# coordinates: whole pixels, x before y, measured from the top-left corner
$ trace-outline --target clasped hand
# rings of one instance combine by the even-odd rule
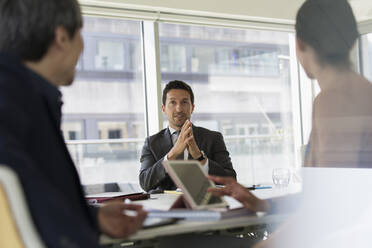
[[[177,140],[175,144],[171,150],[168,154],[168,159],[170,160],[174,160],[178,155],[183,154],[185,149],[188,149],[189,154],[195,159],[199,158],[202,155],[198,146],[197,145],[193,135],[192,124],[190,120],[187,120],[182,127],[180,131],[180,133]]]

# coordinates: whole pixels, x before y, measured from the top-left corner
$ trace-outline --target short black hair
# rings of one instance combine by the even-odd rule
[[[0,30],[2,31],[0,37],[0,52],[10,53],[25,61],[39,61],[46,53],[55,38],[55,32],[57,27],[61,26],[65,28],[71,39],[76,33],[76,31],[82,27],[82,19],[80,7],[77,0],[0,0]]]
[[[163,91],[162,102],[164,106],[166,104],[166,100],[167,94],[170,90],[175,89],[180,89],[185,90],[189,93],[192,105],[193,103],[194,105],[194,95],[192,90],[190,86],[184,82],[179,80],[175,80],[168,82]]]
[[[349,54],[353,46],[359,35],[357,28],[357,24],[350,5],[346,0],[307,0],[298,11],[296,19],[296,34],[298,38],[308,44],[316,51],[318,58],[321,63],[325,63],[337,66],[350,66]]]

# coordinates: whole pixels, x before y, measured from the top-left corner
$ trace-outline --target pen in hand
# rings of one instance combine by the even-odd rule
[[[137,216],[138,212],[137,214],[137,211],[131,210],[123,210],[123,214],[125,215],[134,217]],[[124,204],[130,204],[131,202],[131,200],[129,199],[125,199],[124,202]]]
[[[269,186],[263,186],[259,184],[255,185],[253,185],[249,187],[247,187],[245,188],[249,190],[264,189],[270,189],[273,187]]]

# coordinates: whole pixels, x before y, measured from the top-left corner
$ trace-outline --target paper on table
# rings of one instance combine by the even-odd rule
[[[231,209],[242,208],[243,206],[243,204],[239,202],[239,201],[232,197],[228,196],[224,196],[225,202],[226,200],[228,207],[229,205],[229,209]]]
[[[174,209],[166,211],[160,210],[152,210],[148,211],[148,218],[173,218],[184,219],[194,221],[213,221],[227,218],[231,218],[245,216],[254,214],[253,212],[245,208],[230,209],[232,210],[224,209],[214,209],[204,210],[182,209]]]

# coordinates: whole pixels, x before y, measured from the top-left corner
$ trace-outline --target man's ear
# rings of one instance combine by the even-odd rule
[[[306,43],[300,39],[301,38],[296,37],[296,45],[298,49],[298,50],[303,51],[307,50],[306,49]]]
[[[53,42],[57,49],[62,49],[63,51],[70,40],[71,40],[69,35],[66,29],[62,26],[58,26],[56,30],[55,31],[55,35],[54,42]]]
[[[163,113],[165,113],[165,106],[162,104],[161,108]]]
[[[192,104],[192,108],[191,113],[193,113],[195,106],[196,105]]]

